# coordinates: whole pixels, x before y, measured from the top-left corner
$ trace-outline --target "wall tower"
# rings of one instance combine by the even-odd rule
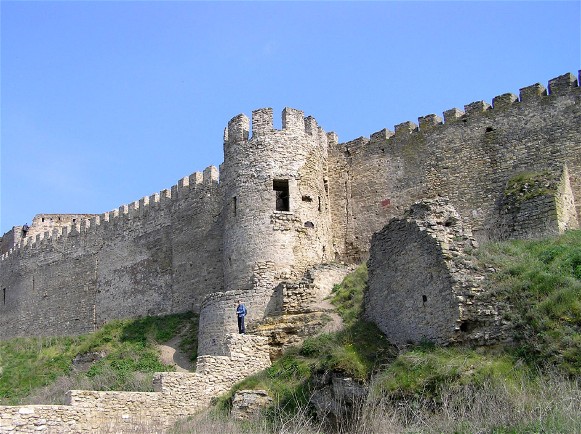
[[[243,115],[236,116],[229,122],[224,141],[224,163],[222,179],[224,192],[224,286],[226,290],[253,288],[254,267],[261,264],[277,275],[302,272],[308,266],[326,261],[330,242],[329,228],[330,224],[328,197],[326,190],[327,146],[326,135],[312,117],[305,118],[302,111],[286,108],[282,115],[282,130],[274,130],[272,108],[254,110],[252,117],[252,136],[249,140],[249,119]]]

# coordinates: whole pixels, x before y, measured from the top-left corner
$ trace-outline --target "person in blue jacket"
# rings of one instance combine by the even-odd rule
[[[242,300],[238,300],[238,303],[236,311],[237,316],[238,320],[238,325],[239,333],[241,334],[245,334],[245,328],[244,319],[247,313],[246,307],[244,305],[241,301]]]

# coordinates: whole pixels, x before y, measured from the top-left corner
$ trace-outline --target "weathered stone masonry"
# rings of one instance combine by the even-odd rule
[[[444,112],[444,120],[435,115],[420,116],[418,125],[407,121],[396,126],[393,134],[388,129],[342,144],[334,133],[325,133],[312,117],[305,117],[300,110],[284,109],[282,130],[274,129],[271,109],[255,110],[251,120],[240,114],[229,122],[224,135],[224,161],[220,173],[213,167],[180,180],[174,187],[115,210],[39,234],[36,223],[30,226],[33,236],[18,241],[14,235],[3,237],[4,252],[0,266],[0,338],[23,335],[64,334],[87,332],[110,319],[152,314],[162,314],[215,306],[201,315],[217,325],[229,323],[232,312],[225,302],[202,303],[209,294],[217,300],[239,291],[249,306],[253,322],[277,311],[276,288],[285,282],[299,282],[314,265],[335,261],[354,263],[368,259],[370,236],[420,198],[448,197],[463,222],[470,223],[477,241],[542,235],[577,227],[581,203],[581,94],[576,77],[569,73],[551,80],[547,90],[539,84],[520,89],[520,97],[508,93],[493,98],[492,103],[478,102]]]
[[[190,310],[194,306],[199,306],[204,296],[222,285],[221,254],[221,233],[219,229],[220,200],[217,169],[209,168],[203,173],[197,173],[180,181],[177,186],[92,218],[25,239],[16,250],[4,255],[0,270],[1,283],[5,298],[0,305],[0,337],[28,335],[47,335],[72,334],[91,331],[108,320],[150,314],[162,314]]]
[[[459,215],[446,199],[438,198],[415,203],[400,219],[395,218],[372,238],[370,258],[368,262],[368,290],[365,295],[365,316],[378,325],[392,343],[402,345],[427,341],[443,344],[467,342],[483,345],[504,341],[510,338],[510,324],[503,319],[507,309],[507,305],[497,302],[483,284],[487,271],[477,267],[470,253],[479,246],[470,228],[463,224]]]
[[[69,392],[67,405],[46,405],[0,406],[0,433],[18,432],[25,433],[45,432],[62,434],[96,432],[105,433],[166,432],[176,419],[192,415],[210,404],[211,398],[225,392],[244,377],[270,366],[267,339],[257,336],[229,335],[225,337],[227,351],[222,355],[213,356],[207,355],[198,357],[196,373],[167,372],[156,374],[154,381],[154,392],[81,391],[75,390]]]

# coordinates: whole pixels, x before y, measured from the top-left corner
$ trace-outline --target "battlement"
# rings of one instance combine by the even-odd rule
[[[493,119],[496,114],[517,106],[525,104],[536,104],[544,98],[566,97],[579,91],[579,84],[581,80],[581,70],[577,78],[569,72],[548,81],[548,89],[539,83],[519,89],[519,97],[511,93],[505,93],[494,97],[491,104],[484,101],[476,101],[465,105],[462,110],[455,108],[443,111],[443,118],[434,114],[418,117],[418,124],[408,121],[395,125],[395,134],[388,132],[390,130],[382,130],[371,134],[372,142],[375,142],[381,138],[386,141],[392,137],[396,140],[405,138],[411,135],[431,131],[437,128],[444,128],[449,125],[461,122],[465,123],[485,115]],[[340,144],[330,139],[328,144],[344,146],[346,144]]]
[[[315,118],[311,116],[305,117],[303,111],[287,107],[282,110],[282,130],[277,130],[274,126],[272,108],[263,108],[252,111],[251,121],[245,114],[240,114],[232,118],[225,129],[224,134],[224,143],[233,143],[246,141],[250,138],[261,137],[279,131],[283,131],[289,134],[317,136],[319,140],[327,141],[327,134],[318,124]]]
[[[6,252],[0,256],[0,261],[4,261],[15,253],[25,248],[29,250],[41,249],[49,243],[60,241],[72,236],[97,232],[104,225],[117,225],[121,222],[146,215],[151,208],[157,208],[166,206],[177,200],[184,198],[192,192],[199,189],[219,185],[219,170],[213,166],[209,166],[202,172],[196,172],[179,180],[176,185],[140,199],[120,206],[113,210],[99,214],[40,214],[35,216],[29,231],[29,235],[24,237]]]

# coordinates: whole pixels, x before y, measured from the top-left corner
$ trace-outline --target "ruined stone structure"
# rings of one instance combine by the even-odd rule
[[[481,101],[444,112],[444,119],[434,115],[419,117],[419,126],[409,121],[344,144],[332,133],[325,133],[313,118],[289,107],[282,112],[282,130],[274,129],[272,109],[255,110],[251,120],[243,114],[232,118],[224,132],[224,162],[219,171],[213,166],[179,180],[175,186],[100,215],[37,215],[25,237],[19,226],[2,236],[0,268],[0,340],[16,336],[77,334],[92,331],[108,320],[146,315],[168,314],[192,310],[200,313],[198,376],[179,379],[187,386],[168,386],[155,394],[126,395],[122,392],[72,392],[70,406],[44,408],[0,407],[0,427],[28,432],[53,424],[55,432],[78,432],[92,426],[98,413],[111,413],[117,432],[123,432],[118,421],[144,416],[166,423],[190,411],[243,376],[267,366],[268,355],[298,341],[287,337],[290,328],[298,338],[322,327],[325,321],[323,299],[350,268],[369,257],[371,236],[420,199],[447,197],[456,223],[472,228],[471,234],[457,233],[473,242],[516,237],[537,237],[578,227],[581,202],[581,91],[576,77],[569,73],[549,81],[548,90],[538,83],[520,90],[520,95],[504,94],[494,98],[491,105]],[[429,264],[437,271],[433,286],[422,273],[406,287],[415,298],[408,300],[401,292],[394,298],[409,310],[418,307],[418,294],[425,305],[443,295],[423,320],[402,328],[389,338],[398,343],[420,338],[408,326],[422,326],[425,337],[439,341],[455,340],[459,331],[488,339],[472,326],[482,314],[485,323],[495,320],[495,314],[472,310],[457,315],[459,299],[477,288],[470,279],[449,291],[447,271],[459,265],[446,259],[445,246],[453,228],[424,225],[420,217],[392,224],[419,250],[406,251],[382,231],[388,254],[376,256],[381,268],[397,262],[409,272],[411,264]],[[250,330],[260,336],[236,336],[234,311],[238,298],[248,306]],[[419,228],[426,227],[446,242],[437,245],[425,239]],[[247,364],[249,369],[232,376],[233,363]],[[370,298],[367,306],[391,308],[381,301]],[[421,294],[411,288],[416,284],[427,285]],[[175,374],[164,374],[166,385],[172,383]],[[246,358],[232,362],[238,352]]]
[[[483,284],[487,271],[478,268],[470,253],[479,246],[472,235],[472,231],[462,223],[460,216],[446,199],[439,198],[415,203],[399,220],[395,218],[372,238],[370,258],[368,262],[368,290],[365,295],[365,316],[379,326],[390,342],[400,345],[418,343],[423,340],[440,344],[463,343],[486,345],[510,339],[510,325],[503,318],[509,307],[498,302]]]

